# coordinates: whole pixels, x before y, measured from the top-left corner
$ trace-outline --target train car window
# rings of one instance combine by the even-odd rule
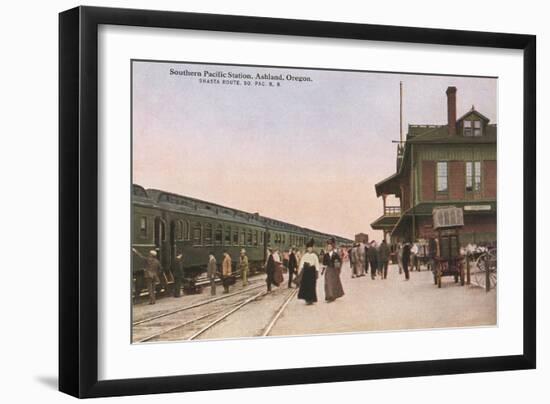
[[[220,225],[218,225],[215,232],[215,243],[221,245],[222,243],[222,226]]]
[[[248,230],[247,235],[247,245],[250,246],[252,245],[252,231],[250,230]]]
[[[183,240],[183,222],[181,221],[177,221],[175,224],[175,238],[178,240]]]
[[[283,235],[282,238],[282,243],[285,244],[286,244],[286,235]]]
[[[256,246],[258,245],[258,232],[257,230],[254,232],[253,245]]]
[[[143,216],[140,219],[140,236],[144,238],[147,237],[147,217]]]
[[[227,226],[225,229],[224,243],[227,245],[229,245],[231,242],[231,227]]]
[[[165,241],[166,239],[165,223],[161,219],[157,217],[156,219],[155,217],[155,234],[154,236],[155,240],[155,244],[157,244],[158,246],[159,241]]]
[[[239,233],[238,229],[235,229],[233,232],[233,243],[234,245],[238,245],[238,231]]]
[[[240,245],[245,245],[245,230],[242,230],[240,234]]]
[[[184,222],[183,220],[183,239],[185,240],[189,240],[190,238],[190,226],[189,221],[185,220]]]
[[[208,223],[206,225],[205,223],[204,238],[204,244],[207,245],[211,245],[212,243],[212,224]]]
[[[202,233],[202,228],[200,223],[196,223],[194,226],[193,231],[193,244],[196,245],[201,245]]]
[[[270,243],[271,241],[271,234],[269,231],[267,234],[267,242]]]

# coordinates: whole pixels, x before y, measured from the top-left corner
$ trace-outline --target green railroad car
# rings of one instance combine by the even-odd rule
[[[314,238],[317,252],[321,249],[329,237],[335,237],[338,244],[350,244],[351,240],[322,233],[259,215],[192,198],[154,189],[146,189],[134,183],[132,199],[132,246],[145,256],[151,250],[156,250],[163,269],[160,287],[165,288],[172,283],[176,255],[183,253],[185,277],[195,278],[206,271],[209,253],[212,252],[221,266],[223,251],[229,252],[233,262],[233,271],[237,272],[237,265],[241,248],[246,249],[251,273],[263,270],[267,255],[267,248],[277,248],[281,251],[286,251],[293,246],[303,251],[308,240]],[[141,277],[143,261],[133,256],[132,263],[136,291],[141,291],[144,286]]]

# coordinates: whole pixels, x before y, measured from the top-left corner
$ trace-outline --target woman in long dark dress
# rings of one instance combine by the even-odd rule
[[[325,292],[325,300],[329,303],[344,295],[344,291],[341,283],[340,274],[342,262],[341,258],[335,249],[335,239],[332,238],[327,241],[327,253],[324,254],[323,261],[324,268],[323,270],[325,278],[324,286]]]
[[[310,305],[317,301],[316,284],[319,268],[319,260],[317,256],[313,251],[314,242],[312,238],[306,245],[306,251],[300,261],[299,270],[301,274],[300,286],[298,294],[298,299],[302,299],[306,301],[306,304]]]

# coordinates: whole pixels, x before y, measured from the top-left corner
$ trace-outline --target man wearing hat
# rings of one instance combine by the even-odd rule
[[[382,241],[378,250],[379,266],[380,274],[382,279],[386,279],[387,277],[388,268],[390,252],[389,246],[387,244],[385,239]]]
[[[145,257],[141,254],[134,248],[131,250],[142,259],[145,261],[144,278],[147,288],[149,296],[149,304],[156,304],[156,285],[160,282],[159,275],[162,269],[160,262],[157,258],[157,251],[153,250],[149,251],[149,255]]]
[[[216,284],[217,266],[217,262],[213,252],[209,252],[208,262],[207,267],[207,275],[210,282],[211,290],[211,294],[212,296],[216,295]]]
[[[375,241],[373,240],[370,244],[370,245],[367,251],[368,259],[371,269],[371,279],[373,279],[374,280],[378,271],[378,249],[377,249]]]
[[[175,261],[174,274],[174,297],[181,297],[181,287],[183,286],[184,278],[183,258],[183,254],[179,253],[176,257]]]
[[[224,254],[224,258],[222,262],[222,284],[224,289],[223,293],[229,293],[229,287],[231,282],[232,270],[232,262],[231,257],[227,251],[225,251]]]
[[[246,254],[246,250],[243,248],[240,253],[239,264],[239,269],[241,273],[242,283],[243,287],[246,287],[248,284],[248,279],[249,265],[248,258]]]
[[[293,276],[296,272],[298,265],[297,257],[296,256],[294,250],[294,248],[290,248],[289,254],[288,265],[288,288],[292,288],[292,284]]]

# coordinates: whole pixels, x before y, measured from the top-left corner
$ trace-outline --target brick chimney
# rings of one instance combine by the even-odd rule
[[[456,135],[456,122],[457,118],[456,109],[456,96],[457,88],[453,86],[449,86],[446,91],[447,96],[448,118],[448,135],[452,136]]]

